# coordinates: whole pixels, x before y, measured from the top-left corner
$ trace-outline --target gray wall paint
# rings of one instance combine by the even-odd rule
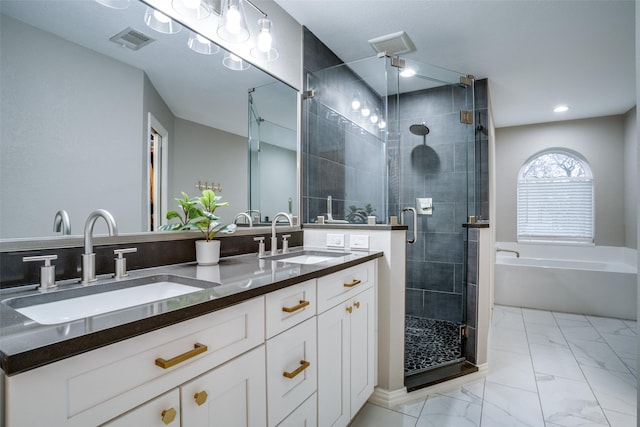
[[[3,16],[1,24],[1,107],[3,111],[1,125],[0,180],[3,202],[0,211],[4,224],[26,224],[30,236],[51,235],[54,215],[57,210],[66,209],[70,215],[73,234],[81,233],[88,214],[96,208],[108,209],[115,217],[121,232],[139,231],[141,218],[140,201],[141,186],[140,173],[141,153],[143,72],[136,69]],[[4,238],[26,236],[22,227],[3,227],[0,234]],[[9,201],[24,200],[25,193],[31,195],[32,204],[17,206]],[[71,167],[62,167],[70,159],[77,159]],[[94,109],[86,108],[90,104],[100,105]],[[54,186],[65,191],[50,191]],[[96,231],[101,233],[99,221]]]
[[[222,184],[222,192],[216,194],[223,197],[222,201],[229,202],[230,206],[221,208],[215,212],[224,222],[231,223],[236,213],[247,210],[247,173],[247,143],[246,138],[185,120],[176,118],[174,125],[175,136],[170,148],[169,205],[170,210],[177,206],[173,199],[180,196],[182,190],[193,197],[200,193],[195,187],[198,182],[213,182]]]
[[[496,240],[516,242],[516,185],[518,173],[521,167],[528,158],[542,150],[557,147],[569,148],[582,154],[588,161],[594,174],[595,196],[595,245],[625,246],[624,155],[624,116],[609,116],[603,117],[496,129],[496,163],[495,167],[496,181]]]
[[[260,211],[262,220],[267,216],[270,222],[278,212],[283,211],[288,212],[288,202],[291,198],[292,215],[297,216],[297,183],[296,179],[297,173],[297,152],[261,141],[260,152],[252,151],[252,164],[258,164],[259,173],[252,176],[258,179],[251,183],[251,187],[255,192],[252,207]]]
[[[638,155],[638,150],[636,114],[636,106],[624,115],[625,154],[624,152],[625,166],[625,246],[631,248],[638,249],[638,230],[637,226],[638,214],[637,203],[638,205],[638,167],[637,163]]]

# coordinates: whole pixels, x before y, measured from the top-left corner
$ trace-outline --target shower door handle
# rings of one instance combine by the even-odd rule
[[[407,244],[412,244],[416,242],[417,238],[417,228],[418,224],[417,219],[417,212],[415,208],[411,207],[407,207],[402,209],[401,224],[404,225],[404,213],[407,212],[411,212],[413,216],[413,238],[411,239],[407,239]]]

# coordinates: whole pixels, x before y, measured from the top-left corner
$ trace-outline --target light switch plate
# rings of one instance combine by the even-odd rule
[[[327,234],[326,246],[329,247],[338,247],[343,248],[344,246],[344,234]]]
[[[369,236],[367,235],[351,235],[350,240],[350,248],[353,249],[368,250],[369,248]]]

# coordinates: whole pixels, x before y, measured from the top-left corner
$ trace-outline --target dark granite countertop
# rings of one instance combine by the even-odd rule
[[[217,266],[199,266],[195,263],[180,264],[130,271],[126,281],[134,281],[143,277],[156,276],[163,280],[167,278],[182,278],[191,285],[204,287],[199,291],[164,300],[58,324],[50,325],[39,324],[10,307],[5,301],[12,298],[42,294],[36,290],[21,291],[11,290],[0,292],[0,366],[6,375],[13,375],[66,358],[212,312],[267,293],[311,279],[317,278],[383,256],[382,252],[346,251],[347,255],[315,264],[295,264],[267,258],[259,259],[253,254],[221,258]],[[76,283],[72,284],[59,283],[58,288],[46,294],[89,288]],[[98,282],[88,287],[95,287],[115,282],[114,278],[99,278]],[[292,254],[304,248],[292,248]]]

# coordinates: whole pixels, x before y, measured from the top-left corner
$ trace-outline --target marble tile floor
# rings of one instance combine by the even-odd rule
[[[637,322],[607,318],[501,306],[495,306],[493,314],[489,348],[489,367],[481,374],[470,375],[468,381],[461,377],[450,385],[442,384],[435,391],[421,390],[414,392],[417,398],[389,409],[367,403],[353,421],[350,427],[499,427],[508,426],[565,427],[584,426],[637,427],[637,359],[638,337]]]

